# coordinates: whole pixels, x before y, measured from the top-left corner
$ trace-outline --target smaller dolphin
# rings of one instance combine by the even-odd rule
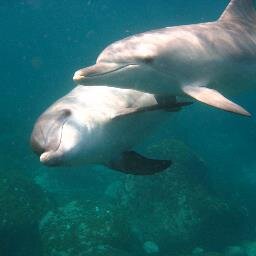
[[[104,49],[98,57],[95,65],[78,70],[73,78],[77,83],[85,85],[94,85],[98,83],[108,84],[113,87],[133,89],[155,94],[179,96],[187,96],[217,108],[243,115],[250,116],[249,112],[242,107],[227,98],[249,90],[255,90],[256,86],[256,15],[253,0],[231,0],[225,11],[217,21],[190,25],[168,27],[131,36],[122,40],[115,42]]]
[[[100,164],[122,172],[138,175],[148,175],[163,171],[171,165],[171,160],[156,160],[147,158],[133,151],[134,146],[137,145],[148,136],[151,131],[168,116],[170,111],[177,111],[183,106],[190,103],[177,102],[173,97],[164,97],[158,98],[151,94],[139,92],[134,90],[126,89],[121,89],[104,86],[89,87],[83,86],[78,86],[68,94],[56,102],[51,106],[40,116],[35,125],[31,137],[31,144],[33,149],[40,157],[40,161],[44,164],[50,166],[70,166],[86,164]]]

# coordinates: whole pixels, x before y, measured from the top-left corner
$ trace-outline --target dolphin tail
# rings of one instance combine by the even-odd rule
[[[253,0],[231,0],[221,16],[218,21],[228,23],[233,23],[252,24],[256,24],[256,13],[254,5]]]

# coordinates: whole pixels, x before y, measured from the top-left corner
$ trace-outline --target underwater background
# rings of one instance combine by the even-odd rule
[[[256,256],[256,160],[255,156],[256,128],[256,117],[244,118],[207,107],[198,103],[180,112],[168,120],[139,149],[150,157],[171,158],[174,163],[166,172],[149,177],[136,177],[116,172],[101,166],[86,166],[78,168],[49,168],[42,166],[30,148],[29,139],[35,120],[47,107],[74,87],[72,79],[74,71],[82,67],[92,65],[103,48],[112,42],[133,34],[161,27],[210,21],[218,18],[229,1],[198,0],[194,1],[180,0],[145,0],[137,1],[115,0],[106,1],[98,0],[77,0],[73,1],[57,0],[27,0],[23,1],[0,1],[0,84],[1,88],[0,157],[0,256],[46,255],[55,256],[105,256],[186,255],[201,256],[205,255]],[[256,92],[239,96],[239,102],[252,113],[256,112],[255,98]]]

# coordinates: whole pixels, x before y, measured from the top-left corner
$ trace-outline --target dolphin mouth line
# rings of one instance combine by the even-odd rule
[[[76,71],[73,77],[74,80],[78,81],[82,79],[88,79],[96,77],[104,76],[110,74],[114,72],[117,72],[126,68],[139,66],[139,64],[133,63],[129,63],[124,65],[118,66],[110,70],[103,72],[99,72],[91,70],[91,67],[90,67]],[[97,68],[97,63],[96,66]]]
[[[45,164],[46,164],[50,161],[54,159],[51,159],[51,156],[56,155],[57,157],[57,153],[61,145],[63,134],[63,128],[67,120],[65,120],[61,126],[60,137],[58,144],[56,148],[52,150],[53,149],[45,150],[40,156],[40,161],[44,163]],[[50,160],[49,158],[50,156]]]
[[[127,64],[123,66],[118,67],[112,70],[101,73],[92,74],[88,76],[89,78],[92,77],[102,76],[103,74],[103,76],[114,72],[119,71],[125,68],[130,67],[138,66],[138,64],[132,63],[128,64]]]
[[[61,131],[60,136],[59,143],[55,151],[56,153],[59,149],[62,141],[63,129],[63,128],[67,120],[65,120],[62,125],[61,127]]]

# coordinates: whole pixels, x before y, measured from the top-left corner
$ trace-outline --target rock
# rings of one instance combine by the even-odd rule
[[[7,170],[9,171],[0,171],[0,249],[0,255],[39,255],[40,244],[40,238],[38,232],[38,223],[49,207],[49,201],[45,193],[35,184],[21,172]]]
[[[117,208],[114,208],[110,205],[97,204],[96,202],[89,201],[83,202],[73,201],[64,206],[57,209],[57,210],[48,212],[41,221],[40,226],[40,232],[42,240],[42,244],[44,249],[44,255],[57,255],[61,252],[67,256],[75,256],[84,255],[88,256],[105,255],[118,255],[120,256],[129,254],[130,250],[137,246],[138,242],[134,237],[128,225],[126,218],[126,214]]]
[[[224,254],[218,252],[208,251],[210,252],[205,252],[204,256],[224,256]]]
[[[225,252],[225,256],[248,256],[246,251],[243,247],[237,246],[230,246],[226,248]]]
[[[219,197],[213,192],[210,186],[206,181],[207,173],[207,168],[204,162],[195,155],[191,150],[181,143],[173,140],[174,141],[165,141],[159,144],[148,147],[146,151],[146,156],[167,159],[172,159],[174,164],[167,171],[151,176],[135,176],[127,175],[123,183],[122,191],[119,198],[115,203],[127,209],[128,213],[129,222],[140,241],[154,241],[159,247],[162,253],[167,255],[182,254],[190,253],[195,247],[202,246],[206,249],[215,251],[225,247],[227,243],[237,242],[243,233],[244,218],[243,211],[237,206],[233,205]]]
[[[118,199],[120,195],[120,191],[122,190],[122,185],[123,185],[121,181],[119,180],[113,182],[106,188],[105,192],[105,196],[112,200],[116,200]]]
[[[201,256],[205,255],[205,253],[204,249],[200,247],[195,247],[197,248],[194,248],[192,252],[192,256]]]
[[[155,254],[159,253],[159,248],[157,244],[155,242],[151,241],[146,241],[143,245],[143,247],[144,251],[148,254]]]
[[[255,256],[256,254],[256,241],[248,241],[243,244],[243,248],[245,249],[247,255],[250,256]]]

